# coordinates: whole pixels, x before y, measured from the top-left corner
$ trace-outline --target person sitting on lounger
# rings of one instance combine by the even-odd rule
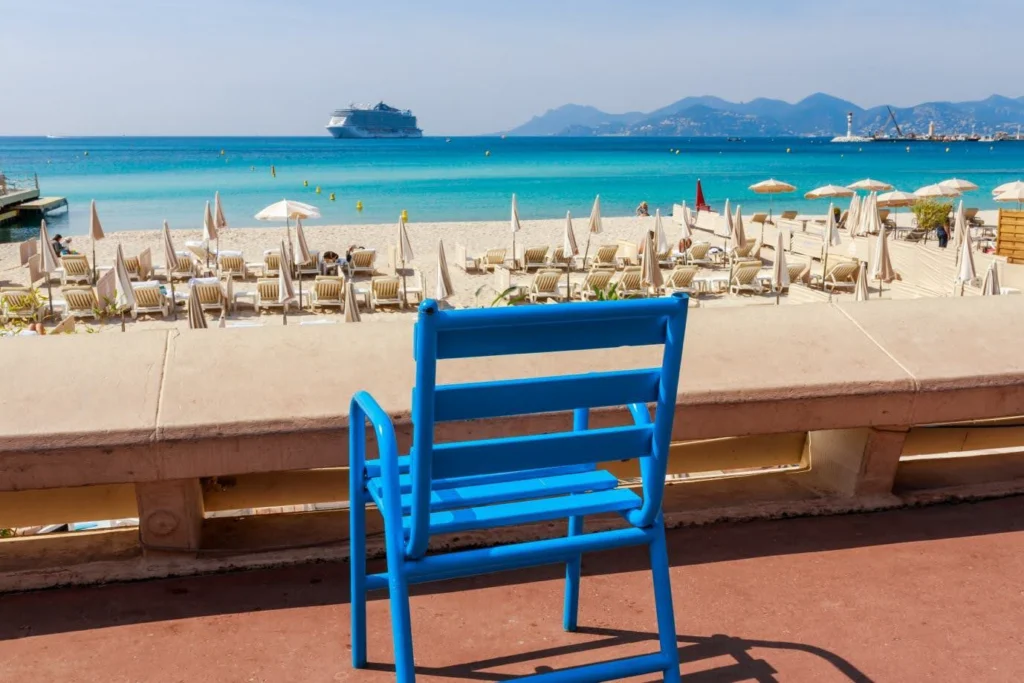
[[[52,240],[52,245],[57,256],[61,256],[71,254],[70,244],[71,238],[64,239],[61,234],[56,234]]]
[[[642,201],[636,210],[635,215],[645,217],[649,216],[649,209],[647,201]]]

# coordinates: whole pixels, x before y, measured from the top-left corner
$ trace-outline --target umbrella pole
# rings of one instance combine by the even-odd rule
[[[52,284],[50,278],[50,273],[47,273],[47,286],[50,315],[53,316],[54,312],[53,306],[52,289]]]
[[[298,288],[298,303],[300,313],[303,309],[302,284],[302,276],[301,267],[300,267],[297,274],[298,283],[299,287]]]
[[[404,259],[401,263],[402,285],[402,300],[401,307],[402,309],[406,308],[407,304],[407,288],[405,268],[405,264]],[[515,257],[513,253],[513,264]]]
[[[515,236],[515,232],[513,232],[512,239],[512,259],[513,271],[516,267],[517,262],[516,245]],[[403,271],[404,269],[404,260],[403,262]]]
[[[95,239],[92,239],[92,253],[93,275],[93,284],[95,285],[98,279],[98,273],[96,261]]]
[[[177,320],[177,316],[176,299],[173,281],[173,275],[169,272],[168,276],[168,280],[170,285],[171,299],[171,304],[172,318],[175,322]]]

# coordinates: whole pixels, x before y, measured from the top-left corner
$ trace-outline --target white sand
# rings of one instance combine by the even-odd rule
[[[498,292],[491,274],[467,273],[455,265],[455,245],[460,242],[466,246],[470,255],[478,255],[490,248],[507,246],[511,257],[512,234],[506,221],[485,222],[411,223],[407,226],[415,257],[410,266],[423,274],[427,296],[434,296],[438,240],[443,239],[455,292],[447,301],[455,307],[490,306]],[[391,273],[388,262],[389,245],[397,243],[395,225],[345,225],[341,226],[306,226],[305,232],[310,249],[343,253],[353,244],[378,250],[377,269],[382,274]],[[241,250],[247,262],[260,262],[264,250],[278,247],[286,232],[283,225],[231,228],[223,232],[219,246],[225,250]],[[150,247],[156,267],[163,267],[163,249],[159,230],[110,233],[95,246],[100,267],[112,264],[116,247],[120,243],[128,256]],[[654,224],[654,218],[606,217],[603,221],[603,233],[592,237],[590,253],[594,253],[598,245],[622,239],[636,243]],[[517,245],[554,247],[561,244],[565,220],[522,221],[522,230],[515,235]],[[28,284],[28,270],[19,265],[18,244],[0,244],[0,278],[8,284]],[[773,304],[776,297],[756,296],[732,297],[724,296],[702,297],[701,305],[710,306],[722,305]],[[187,328],[186,316],[179,314],[177,322],[147,316],[127,323],[129,330],[175,327]],[[363,321],[393,321],[414,316],[413,312],[378,311],[363,313]],[[828,300],[821,291],[804,290],[782,298],[783,304]],[[171,232],[176,249],[183,250],[185,241],[202,239],[199,231],[177,230]],[[342,320],[336,313],[314,315],[306,311],[289,315],[289,325],[324,317],[334,320]],[[586,217],[574,220],[573,225],[581,255],[587,242],[587,221]],[[679,239],[680,225],[666,216],[663,223],[668,240],[673,243]],[[73,238],[72,248],[91,257],[92,245],[87,235]],[[252,309],[243,305],[229,319],[256,320]],[[264,314],[257,319],[264,325],[281,325],[281,313]],[[107,324],[83,323],[96,331],[120,330],[119,320]],[[255,280],[235,284],[235,292],[254,290]],[[528,283],[533,275],[513,274],[513,284]],[[909,211],[900,211],[901,223],[909,220]],[[581,282],[583,275],[577,272],[570,275],[575,282]],[[748,224],[748,236],[756,237],[756,229]],[[764,259],[772,259],[772,249],[764,249]],[[54,285],[54,297],[59,299],[59,286]],[[711,237],[713,244],[722,244],[723,240]],[[702,214],[702,226],[708,223],[706,214]]]

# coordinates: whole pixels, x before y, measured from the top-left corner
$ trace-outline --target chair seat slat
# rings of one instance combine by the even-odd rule
[[[435,421],[451,421],[571,410],[584,407],[590,408],[656,401],[660,377],[660,369],[634,370],[465,384],[440,385],[435,388]]]

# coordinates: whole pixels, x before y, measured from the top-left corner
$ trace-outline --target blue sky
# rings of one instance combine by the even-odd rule
[[[977,0],[971,4],[946,0],[757,2],[750,0],[515,0],[377,0],[37,0],[3,3],[0,53],[5,89],[18,95],[0,102],[0,135],[84,134],[173,135],[320,135],[331,110],[352,102],[384,101],[414,110],[427,134],[472,134],[503,130],[564,103],[590,104],[609,111],[651,110],[687,95],[712,94],[738,101],[764,96],[794,101],[821,90],[866,106],[983,98],[995,92],[1015,97],[1024,94],[1021,83],[1003,77],[1019,64],[1019,23],[998,18],[1017,16],[1020,0]]]

